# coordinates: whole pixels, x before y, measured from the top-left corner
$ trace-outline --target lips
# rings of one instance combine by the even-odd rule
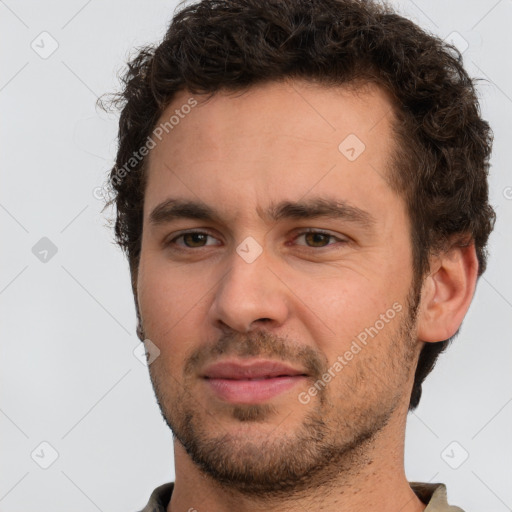
[[[307,375],[304,370],[295,368],[278,361],[266,360],[254,360],[252,361],[226,361],[213,364],[205,369],[202,376],[211,391],[219,398],[227,402],[252,404],[264,402],[292,388],[306,379]]]
[[[265,360],[260,361],[238,362],[233,361],[219,362],[207,367],[204,372],[204,377],[210,379],[256,380],[281,377],[286,377],[306,375],[304,370],[294,368],[277,361]]]

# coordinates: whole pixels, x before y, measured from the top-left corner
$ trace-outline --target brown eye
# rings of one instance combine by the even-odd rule
[[[192,248],[199,247],[203,247],[206,243],[208,235],[203,233],[187,233],[182,236],[183,240],[186,246]]]
[[[219,240],[206,232],[198,231],[190,231],[188,232],[183,232],[170,240],[165,246],[177,248],[178,249],[188,249],[199,248],[216,245],[220,245]]]
[[[323,231],[310,229],[311,230],[304,231],[298,234],[294,240],[295,243],[300,246],[305,246],[308,248],[322,248],[346,243],[347,241],[332,234]]]
[[[312,247],[323,247],[329,244],[329,239],[334,237],[323,233],[313,232],[305,233],[305,239],[308,245]]]

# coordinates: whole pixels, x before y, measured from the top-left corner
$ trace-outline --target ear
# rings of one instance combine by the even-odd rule
[[[421,299],[418,317],[418,339],[427,342],[436,342],[445,340],[453,336],[459,328],[468,310],[475,291],[478,272],[478,261],[473,241],[464,247],[454,246],[431,259],[430,274],[423,280]]]

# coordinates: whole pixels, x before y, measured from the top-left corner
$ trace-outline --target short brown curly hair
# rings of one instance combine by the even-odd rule
[[[194,94],[213,94],[221,90],[239,91],[257,84],[289,78],[304,79],[328,86],[340,86],[361,81],[376,83],[390,93],[394,100],[398,118],[394,126],[397,150],[393,159],[390,184],[405,200],[412,224],[411,238],[416,291],[429,268],[429,256],[451,244],[463,245],[474,242],[481,276],[486,266],[486,243],[495,223],[495,213],[488,201],[488,174],[493,132],[481,117],[474,82],[464,70],[461,55],[456,49],[397,14],[387,5],[368,0],[203,0],[177,11],[160,45],[140,48],[122,78],[124,88],[115,98],[115,106],[121,109],[117,158],[109,177],[110,204],[116,206],[115,239],[128,256],[134,292],[141,247],[146,158],[132,158],[151,134],[158,120],[177,92],[185,89]],[[420,354],[409,409],[414,409],[419,403],[423,381],[452,338],[436,343],[426,343]],[[139,308],[137,333],[142,340]]]

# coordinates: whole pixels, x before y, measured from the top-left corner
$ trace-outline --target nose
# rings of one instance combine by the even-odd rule
[[[264,250],[255,261],[248,262],[235,251],[231,256],[228,269],[218,286],[213,300],[211,312],[216,326],[222,329],[228,327],[239,332],[248,332],[259,324],[263,324],[270,329],[278,327],[284,324],[289,315],[289,302],[287,298],[287,289],[275,270],[271,270],[271,262]]]

